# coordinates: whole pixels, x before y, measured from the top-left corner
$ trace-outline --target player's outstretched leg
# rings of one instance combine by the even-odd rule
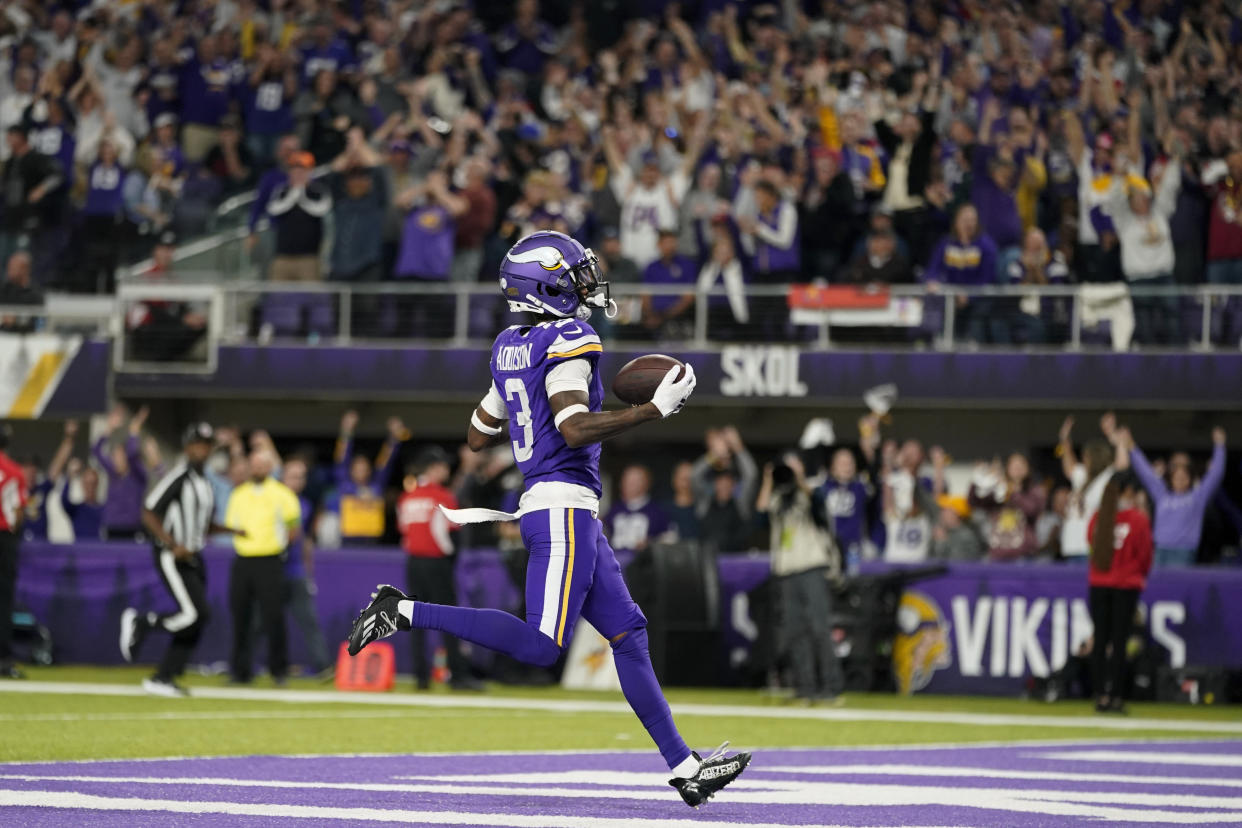
[[[603,533],[601,524],[596,519],[593,528],[596,546],[596,566],[592,585],[583,605],[583,617],[609,639],[623,694],[656,745],[672,772],[670,783],[690,806],[697,807],[740,775],[750,761],[750,753],[724,756],[724,745],[705,760],[691,751],[678,731],[653,669],[649,652],[646,619],[630,594],[611,546]]]
[[[406,631],[414,628],[439,630],[475,644],[503,653],[521,662],[539,666],[551,666],[561,654],[561,648],[554,641],[526,622],[506,612],[491,609],[458,607],[422,602],[390,585],[380,585],[372,596],[372,601],[357,617],[350,632],[348,652],[352,656],[374,641],[390,636],[399,630]]]

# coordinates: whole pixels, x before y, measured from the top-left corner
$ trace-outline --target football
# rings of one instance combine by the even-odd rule
[[[683,363],[672,357],[660,354],[652,354],[638,357],[623,366],[615,376],[612,387],[613,392],[621,401],[633,405],[640,405],[651,401],[655,390],[671,368],[682,368]],[[678,372],[677,377],[681,377],[683,372]]]

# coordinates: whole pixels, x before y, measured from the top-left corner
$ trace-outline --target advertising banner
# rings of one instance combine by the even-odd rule
[[[947,575],[919,582],[904,593],[898,616],[899,633],[894,648],[894,671],[900,684],[911,692],[972,693],[1019,693],[1028,677],[1044,678],[1056,671],[1093,635],[1087,600],[1086,570],[1080,567],[1047,565],[953,565]],[[1242,608],[1236,597],[1242,594],[1242,571],[1222,568],[1167,568],[1154,570],[1140,599],[1141,624],[1149,642],[1167,652],[1170,667],[1203,666],[1242,668]]]
[[[961,405],[964,400],[1010,405],[1059,405],[1069,402],[1111,405],[1159,404],[1181,408],[1242,402],[1242,353],[1062,353],[815,350],[796,344],[727,345],[717,350],[671,352],[694,365],[698,378],[696,398],[750,405],[764,399],[783,404],[822,404],[854,401],[878,383],[896,382],[905,402]],[[487,348],[279,346],[221,346],[216,373],[202,376],[126,373],[116,376],[116,392],[122,396],[193,394],[245,395],[260,399],[314,398],[437,399],[476,400],[490,380]],[[608,379],[628,360],[660,348],[655,345],[605,348],[601,370]]]

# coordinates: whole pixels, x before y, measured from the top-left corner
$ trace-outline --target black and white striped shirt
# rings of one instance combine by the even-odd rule
[[[214,499],[212,487],[202,473],[189,466],[182,460],[175,465],[156,485],[146,497],[145,507],[156,514],[175,542],[193,552],[200,551],[205,544],[214,514]]]

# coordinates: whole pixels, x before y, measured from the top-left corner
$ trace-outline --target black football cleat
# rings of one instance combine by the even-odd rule
[[[691,753],[700,763],[699,769],[692,778],[675,778],[669,780],[669,784],[677,790],[687,805],[696,808],[709,799],[740,775],[747,766],[752,756],[747,751],[725,757],[724,752],[728,745],[726,740],[708,759],[703,759],[696,753]]]
[[[392,635],[399,630],[410,630],[410,623],[398,613],[398,603],[402,600],[413,600],[413,596],[407,595],[392,585],[378,585],[376,592],[372,593],[372,601],[360,614],[353,624],[348,641],[348,654],[354,656],[370,643]]]

